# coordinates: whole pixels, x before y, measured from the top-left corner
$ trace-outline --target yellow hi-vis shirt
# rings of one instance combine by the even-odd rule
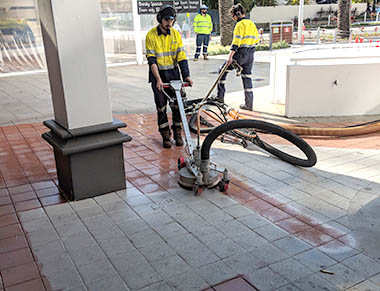
[[[251,48],[256,46],[256,45],[259,41],[259,36],[258,31],[256,26],[250,19],[244,18],[240,20],[239,20],[236,25],[234,29],[233,36],[233,40],[231,50],[235,50],[235,51],[241,48]]]
[[[194,32],[200,34],[211,34],[213,26],[211,16],[208,14],[205,15],[207,16],[203,16],[202,14],[197,14],[195,17],[193,22]]]
[[[156,59],[157,66],[160,71],[174,69],[179,62],[187,59],[185,54],[183,45],[181,37],[178,31],[172,28],[169,33],[165,35],[160,31],[158,27],[154,27],[147,33],[146,38],[146,58],[153,57]]]

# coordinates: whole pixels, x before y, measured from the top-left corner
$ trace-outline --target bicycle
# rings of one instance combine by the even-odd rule
[[[183,109],[186,115],[190,117],[188,122],[190,131],[197,134],[198,142],[199,143],[200,134],[205,133],[209,134],[204,141],[202,147],[202,159],[209,159],[208,153],[212,143],[217,137],[223,142],[238,144],[246,148],[251,144],[271,154],[284,161],[294,165],[305,167],[311,167],[315,165],[318,160],[314,151],[307,142],[292,132],[282,127],[265,121],[250,119],[245,119],[229,120],[228,117],[237,118],[241,118],[240,113],[233,108],[229,108],[225,105],[209,98],[210,93],[204,98],[183,101]],[[224,73],[222,69],[220,76]],[[201,116],[204,112],[206,116]]]
[[[294,165],[305,167],[311,167],[315,165],[318,160],[314,151],[306,141],[292,132],[280,126],[265,121],[252,119],[239,119],[229,120],[227,117],[231,115],[236,118],[238,113],[234,108],[229,108],[224,104],[208,100],[195,112],[190,113],[189,126],[191,131],[198,134],[207,133],[211,136],[219,136],[221,141],[240,145],[246,148],[252,144],[284,161]],[[205,118],[201,115],[205,113]]]

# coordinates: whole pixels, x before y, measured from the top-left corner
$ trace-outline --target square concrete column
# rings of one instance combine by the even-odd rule
[[[38,0],[38,5],[53,102],[55,120],[48,121],[44,123],[51,131],[43,134],[43,138],[49,142],[54,148],[59,185],[72,199],[77,200],[125,188],[124,160],[122,147],[123,142],[131,140],[129,136],[119,132],[117,128],[126,127],[124,123],[113,120],[108,85],[101,23],[99,2],[95,0]]]

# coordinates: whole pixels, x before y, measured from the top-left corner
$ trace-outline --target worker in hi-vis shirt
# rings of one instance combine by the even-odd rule
[[[205,5],[200,5],[200,9],[199,14],[196,15],[193,21],[193,25],[196,36],[196,51],[194,57],[194,61],[198,61],[202,47],[203,43],[203,55],[205,60],[208,60],[208,45],[210,40],[210,36],[213,27],[212,20],[211,16],[207,12],[209,8]]]
[[[230,12],[233,19],[237,22],[233,34],[233,40],[229,55],[225,63],[228,67],[227,70],[221,78],[218,84],[218,90],[217,97],[219,102],[224,102],[225,89],[226,77],[228,73],[233,70],[232,63],[235,59],[239,65],[243,68],[241,75],[243,83],[245,98],[245,104],[240,104],[240,109],[253,111],[253,97],[252,74],[252,69],[254,57],[255,47],[259,40],[258,31],[255,24],[251,20],[246,17],[244,8],[240,3],[231,7]],[[219,70],[223,69],[224,64]]]
[[[161,9],[157,15],[157,20],[160,24],[153,28],[147,33],[146,40],[146,54],[149,66],[149,81],[151,84],[157,111],[157,118],[159,130],[162,136],[164,148],[171,148],[170,129],[166,111],[168,100],[163,90],[175,100],[175,92],[170,88],[163,88],[163,83],[168,83],[173,80],[181,80],[180,72],[181,70],[182,80],[188,82],[191,87],[193,83],[191,79],[187,60],[180,33],[172,27],[176,19],[176,11],[172,6],[166,5]],[[183,146],[183,142],[181,134],[182,127],[180,114],[177,102],[171,105],[173,123],[172,128],[176,146]]]

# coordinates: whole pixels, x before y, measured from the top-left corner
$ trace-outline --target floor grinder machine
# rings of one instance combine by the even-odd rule
[[[197,136],[197,143],[195,147],[191,137],[188,122],[186,116],[184,105],[184,101],[181,94],[182,86],[186,86],[186,83],[183,83],[179,80],[174,80],[167,84],[164,84],[164,87],[169,87],[173,89],[176,95],[177,100],[184,131],[186,143],[185,148],[188,155],[187,157],[180,157],[178,160],[179,178],[178,182],[183,188],[192,190],[196,196],[201,194],[204,188],[209,188],[218,187],[219,190],[223,192],[227,190],[229,185],[228,174],[227,169],[219,170],[216,165],[209,160],[201,160],[201,154],[200,135]],[[164,94],[168,97],[170,103],[175,101],[163,90]],[[225,73],[223,69],[221,73]],[[207,99],[207,95],[204,99]]]

